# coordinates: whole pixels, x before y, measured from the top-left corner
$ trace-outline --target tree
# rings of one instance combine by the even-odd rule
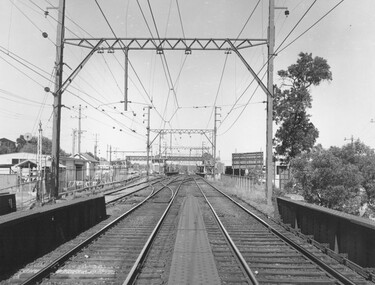
[[[25,144],[23,144],[22,148],[20,148],[19,152],[36,153],[37,153],[37,141],[38,141],[37,137],[32,137],[30,141],[28,142],[25,141]],[[52,151],[52,142],[49,138],[45,137],[43,137],[42,140],[42,154],[46,154],[51,155]],[[60,154],[61,156],[65,156],[67,155],[65,151],[61,149],[60,150]],[[23,138],[22,134],[20,137],[21,138],[22,137]],[[20,141],[22,143],[23,143],[21,139]],[[18,140],[17,138],[17,142],[18,144]]]
[[[11,152],[10,148],[6,146],[0,145],[0,154],[4,154],[11,153]]]
[[[334,209],[344,211],[350,213],[355,213],[358,211],[361,201],[358,194],[364,179],[358,167],[353,164],[348,164],[338,157],[330,150],[325,150],[321,148],[315,148],[309,153],[304,153],[296,157],[291,160],[291,167],[293,179],[294,189],[300,192],[304,197],[306,201]]]
[[[312,107],[312,100],[310,86],[317,86],[323,81],[328,81],[332,80],[332,74],[326,60],[320,57],[312,57],[312,54],[301,52],[296,64],[289,66],[287,70],[279,70],[278,74],[284,82],[280,88],[275,85],[273,118],[275,122],[279,127],[276,132],[274,141],[276,154],[280,159],[282,156],[287,163],[290,159],[305,151],[310,151],[314,145],[319,133],[317,129],[310,120],[311,116],[307,113],[307,109]]]
[[[20,135],[20,137],[16,139],[16,152],[20,152],[20,151],[27,142],[26,141],[23,135]]]
[[[346,145],[341,148],[335,147],[330,148],[331,152],[336,156],[343,160],[344,163],[348,164],[352,164],[357,166],[363,178],[361,185],[365,191],[367,196],[367,202],[375,206],[375,151],[368,146],[358,140],[354,142]]]

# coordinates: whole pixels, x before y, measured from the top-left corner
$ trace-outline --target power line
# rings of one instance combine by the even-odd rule
[[[179,18],[182,31],[183,35],[184,40],[186,38],[184,29],[183,24],[181,13],[179,5],[178,0],[176,0],[177,7]]]
[[[11,63],[1,56],[0,57],[0,58],[10,65],[11,66],[20,72],[31,80],[38,85],[42,87],[44,87],[43,85],[33,78],[27,74]],[[34,70],[30,68],[28,69],[30,69],[37,73],[38,75],[39,73]]]
[[[1,98],[18,103],[20,103],[28,105],[31,103],[36,104],[39,106],[50,106],[50,105],[43,103],[32,100],[16,94],[12,92],[2,89],[0,89],[0,92],[8,96],[10,96],[13,98],[17,98],[22,101],[15,101],[15,100],[4,97],[1,97]]]
[[[138,75],[130,60],[128,59],[130,65],[137,78],[146,94],[150,101],[153,108],[161,118],[164,122],[165,120],[160,114],[157,110],[152,101],[152,100],[149,95]],[[95,0],[95,1],[101,12],[106,21],[110,28],[113,34],[116,38],[118,38],[111,26],[104,13],[100,6],[100,4]],[[124,53],[126,52],[123,49]],[[122,44],[121,40],[120,43]]]
[[[39,72],[32,68],[28,66],[19,60],[15,58],[10,55],[11,52],[8,54],[1,50],[0,51],[1,51],[12,58],[14,60],[15,60],[21,64],[25,67],[42,77],[51,83],[52,81],[53,83],[52,79],[46,77]],[[27,74],[2,57],[0,55],[0,58],[16,69],[41,87],[45,87],[44,86]],[[76,88],[72,85],[71,88],[75,89],[80,92],[81,92],[91,98],[101,103],[103,103],[103,102],[88,94],[88,93]],[[91,104],[87,101],[83,99],[78,95],[70,91],[68,91],[68,92],[77,97],[83,101],[91,106],[94,106]],[[23,57],[16,56],[18,57],[22,60],[34,66],[37,67],[36,66],[22,58]],[[33,103],[40,104],[42,104],[41,103],[27,99],[23,99],[25,100]],[[37,68],[40,70],[45,73],[48,73],[42,69],[38,67]],[[110,116],[108,116],[112,119],[119,123],[119,122]],[[7,91],[3,91],[2,93],[6,92]],[[13,94],[15,97],[17,96]],[[12,54],[16,55],[13,53],[12,53]]]
[[[282,46],[287,39],[300,23],[307,14],[315,4],[317,1],[318,0],[314,0],[314,1],[305,12],[300,19],[294,26],[292,29],[287,35],[284,39],[280,44],[278,48],[276,49],[275,53],[277,53],[278,49]]]
[[[179,106],[179,105],[176,92],[174,87],[172,78],[170,72],[167,60],[165,55],[163,51],[161,52],[162,58],[163,69],[169,86],[169,82],[170,84],[169,89],[171,90],[174,96],[176,104],[176,109],[173,115],[174,116],[178,110]],[[159,41],[160,43],[160,36],[156,22],[151,5],[149,0],[147,0],[149,8],[152,18],[155,28]],[[163,60],[164,58],[164,62],[163,64]],[[165,62],[165,67],[164,65]]]
[[[31,18],[26,15],[15,3],[10,0],[9,0],[16,9],[23,14],[23,15],[33,26],[39,30],[42,35],[44,31],[43,31],[35,24],[33,20],[31,20]],[[49,41],[55,46],[56,46],[54,42],[50,39],[48,38]]]
[[[0,47],[0,51],[11,58],[27,68],[31,70],[39,75],[44,78],[48,80],[48,78],[43,75],[39,72],[35,70],[36,69],[46,74],[50,75],[50,73],[49,73],[32,63],[14,53],[7,49],[1,46]],[[22,62],[19,60],[21,60],[34,67],[35,69],[33,69],[28,66]]]
[[[211,112],[210,115],[206,128],[208,128],[208,126],[211,120],[214,110],[215,109],[218,96],[221,86],[225,70],[229,53],[227,53],[225,59],[223,67],[220,78],[218,87],[214,101],[213,107],[214,105],[214,107]]]
[[[145,15],[141,6],[139,2],[139,0],[137,0],[137,3],[140,10],[143,18],[145,22],[149,32],[152,38],[154,39],[154,37],[149,25],[146,19]]]
[[[305,34],[316,25],[329,14],[341,4],[345,0],[342,0],[338,3],[326,13],[320,18],[312,25],[302,33],[293,40],[287,45],[280,50],[279,53],[286,49],[288,47],[296,41]]]
[[[300,19],[294,26],[292,29],[283,40],[276,50],[273,56],[275,56],[276,55],[278,50],[281,46],[287,39],[295,29],[300,23],[302,20],[307,14],[311,9],[316,2],[318,0],[315,0],[309,7],[305,12]],[[233,106],[222,121],[218,128],[219,128],[228,117],[233,110],[235,106],[255,80],[255,78],[253,78],[253,79],[238,98],[233,105]],[[269,58],[263,65],[259,71],[258,70],[257,76],[260,74],[266,65],[267,65],[271,58]],[[234,121],[237,121],[239,117],[236,117],[238,118]],[[243,112],[240,113],[240,114],[241,115]],[[256,90],[258,88],[257,86]]]
[[[282,45],[298,25],[301,21],[306,15],[307,13],[312,7],[315,4],[316,0],[310,5],[310,6],[297,23],[284,39],[280,45],[278,47],[275,52],[275,55],[277,52],[279,53],[283,51],[293,43],[301,37],[317,24],[324,18],[340,5],[344,0],[342,0],[332,8],[320,18],[317,21],[301,34],[286,46],[282,49],[278,52],[278,51]],[[221,135],[222,135],[229,131],[229,129],[233,127],[234,123],[238,121],[239,117],[240,117],[247,106],[248,104],[246,104],[240,114],[239,114],[234,122],[224,133],[220,134]],[[253,96],[254,96],[255,92],[259,86],[259,84],[248,101],[248,103],[249,103]],[[266,65],[268,63],[269,59],[268,60],[262,67],[258,73],[259,74],[263,69]],[[227,118],[230,112],[229,112],[222,122]],[[248,87],[255,81],[253,80],[249,85]],[[265,75],[265,73],[262,78],[263,79]],[[235,104],[238,102],[237,100]],[[231,110],[232,111],[233,107]]]
[[[238,39],[241,35],[243,31],[247,25],[249,21],[253,15],[260,2],[260,0],[258,0],[258,1],[252,11],[250,15],[246,21],[244,25],[238,35],[237,38]]]

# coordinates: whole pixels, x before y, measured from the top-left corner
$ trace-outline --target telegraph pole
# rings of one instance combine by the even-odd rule
[[[214,175],[215,177],[216,169],[216,160],[217,142],[217,128],[218,116],[220,116],[219,112],[218,114],[218,109],[222,109],[220,107],[216,107],[215,105],[215,111],[214,124],[214,128],[213,135],[214,133],[213,144],[213,150],[214,168]]]
[[[269,92],[267,95],[267,119],[266,152],[266,188],[267,204],[272,205],[273,177],[273,144],[272,140],[273,136],[273,96],[274,92],[273,81],[273,73],[274,69],[273,62],[274,55],[275,33],[274,19],[275,9],[275,0],[269,0],[269,15],[268,38],[268,64],[267,83],[267,87]]]
[[[39,126],[38,140],[37,149],[37,171],[38,175],[37,182],[37,199],[36,199],[39,206],[41,206],[43,201],[43,191],[42,184],[43,186],[42,175],[42,138],[43,140],[42,131],[42,124],[40,121]]]
[[[354,138],[352,134],[350,138],[351,139],[344,138],[344,141],[346,141],[350,140],[351,142],[351,146],[353,150],[355,150],[354,143]]]
[[[75,153],[76,137],[77,130],[78,129],[73,129],[72,136],[72,154],[74,157]]]
[[[81,128],[82,112],[82,107],[83,106],[79,105],[78,111],[78,130],[74,130],[77,132],[78,136],[78,141],[77,146],[78,152],[77,152],[80,157],[81,154],[81,146],[82,136],[81,136],[83,132],[86,132]],[[77,117],[71,117],[73,118],[77,118]],[[74,105],[73,108],[75,108]],[[87,106],[86,107],[87,109]]]
[[[152,107],[150,106],[148,106],[147,109],[147,164],[146,168],[147,166],[146,172],[147,170],[147,180],[149,177],[149,171],[150,173],[149,164],[150,146],[150,111]]]
[[[128,57],[128,53],[129,49],[127,48],[124,49],[125,59],[125,65],[124,69],[125,73],[124,76],[124,110],[126,111],[129,109],[127,108],[128,102],[128,61],[129,61]]]
[[[62,92],[61,88],[62,84],[63,68],[63,59],[64,37],[65,6],[65,0],[59,0],[58,15],[58,23],[56,45],[55,80],[54,92],[53,115],[53,123],[52,146],[52,154],[51,169],[52,173],[51,186],[51,195],[53,199],[56,199],[58,195],[59,181],[59,163],[60,139],[61,117],[61,110]]]
[[[94,152],[94,156],[97,157],[99,157],[97,155],[98,141],[98,134],[95,134],[95,139]]]
[[[79,105],[79,109],[78,126],[78,154],[80,158],[81,152],[81,132],[82,134],[81,125],[81,105]]]

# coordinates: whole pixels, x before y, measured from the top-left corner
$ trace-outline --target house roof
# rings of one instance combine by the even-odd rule
[[[17,167],[21,168],[25,168],[29,166],[31,166],[31,168],[33,168],[37,167],[37,163],[36,160],[31,159],[27,159],[27,160],[21,162],[13,166],[14,168]],[[43,168],[47,167],[51,167],[51,162],[50,160],[44,161],[42,159],[41,167]],[[67,167],[59,163],[59,167],[61,168],[65,168]]]
[[[6,138],[0,138],[0,141],[6,141],[11,142],[15,144],[15,142]]]
[[[82,153],[80,154],[75,154],[74,157],[78,157],[84,160],[95,163],[99,163],[99,161],[98,161],[90,155],[87,153]]]

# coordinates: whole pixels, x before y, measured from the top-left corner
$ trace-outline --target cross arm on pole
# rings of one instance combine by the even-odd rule
[[[102,44],[102,40],[99,40],[98,42],[92,49],[89,53],[76,68],[63,83],[59,89],[54,93],[57,94],[60,92],[63,93],[71,83],[76,76],[77,76],[79,72],[84,66],[88,61],[95,51],[97,51],[99,46]]]
[[[262,89],[266,94],[268,96],[273,97],[267,88],[257,74],[251,67],[244,58],[239,51],[233,44],[230,39],[229,41],[228,39],[228,43],[231,47],[231,48],[237,55],[241,60],[247,69],[248,69]]]

